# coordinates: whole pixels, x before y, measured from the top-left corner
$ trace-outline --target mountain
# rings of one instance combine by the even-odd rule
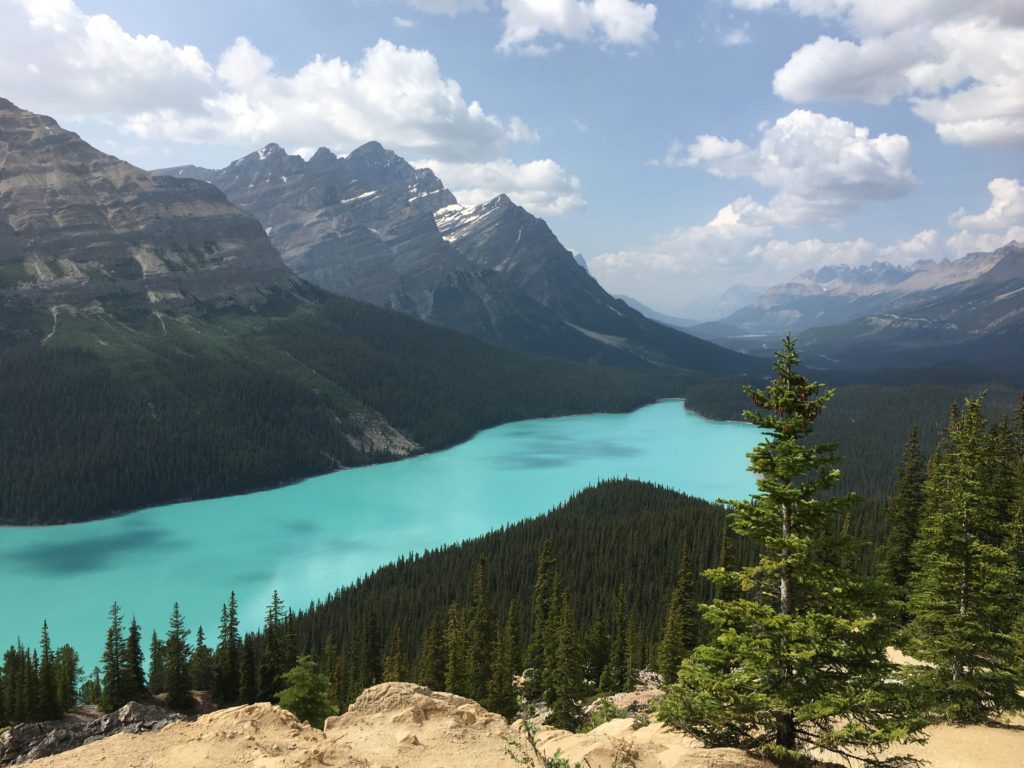
[[[764,291],[754,300],[722,319],[721,323],[742,333],[765,333],[775,337],[790,331],[799,332],[809,328],[845,324],[881,311],[902,297],[967,282],[976,278],[993,267],[997,259],[991,254],[971,254],[957,260],[921,260],[909,266],[899,266],[877,261],[868,266],[829,265],[802,273],[790,281]],[[705,337],[726,340],[730,334],[716,335],[713,329],[706,332]]]
[[[417,169],[375,141],[341,158],[322,147],[307,161],[271,144],[216,171],[185,166],[157,171],[176,178],[190,177],[213,182],[232,201],[259,219],[291,270],[327,291],[394,309],[522,351],[583,362],[636,367],[664,367],[723,372],[748,370],[751,362],[738,355],[655,322],[605,292],[570,251],[564,248],[546,224],[503,195],[476,207],[462,207],[430,169]]]
[[[374,306],[328,294],[296,277],[285,265],[261,224],[213,186],[193,179],[156,176],[100,152],[52,120],[1,101],[0,106],[0,436],[0,523],[72,522],[165,502],[245,492],[334,470],[449,446],[488,426],[522,418],[633,408],[657,398],[681,394],[684,378],[532,358]],[[352,163],[369,167],[384,181],[397,171],[381,153],[369,152]]]
[[[291,275],[256,221],[237,209],[215,188],[194,180],[157,177],[95,149],[51,119],[15,107],[10,101],[0,101],[0,306],[53,311],[64,305],[83,307],[97,305],[122,313],[155,311],[177,313],[187,310],[252,306],[295,293],[300,281]],[[10,328],[10,318],[5,322],[0,313],[0,329]]]
[[[698,324],[699,321],[681,318],[659,312],[651,308],[634,298],[623,294],[618,294],[614,297],[619,299],[648,318],[667,326],[679,329],[687,329]]]
[[[972,254],[952,263],[941,265],[942,274],[954,280],[946,283],[936,278],[934,268],[899,283],[901,287],[915,289],[891,298],[876,311],[850,322],[808,330],[801,337],[803,348],[841,366],[920,366],[952,361],[960,361],[1002,372],[1016,378],[1024,377],[1024,357],[1020,353],[1024,339],[1024,244],[1012,242],[993,252]]]

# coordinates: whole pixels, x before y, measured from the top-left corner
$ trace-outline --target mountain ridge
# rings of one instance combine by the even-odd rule
[[[503,194],[476,207],[463,207],[430,169],[417,169],[377,142],[368,142],[342,158],[322,147],[307,161],[272,144],[235,161],[220,171],[183,166],[156,171],[174,176],[192,175],[217,185],[230,199],[260,219],[291,270],[326,290],[390,308],[523,351],[590,363],[735,372],[748,370],[752,363],[735,353],[661,325],[607,294],[545,224]]]

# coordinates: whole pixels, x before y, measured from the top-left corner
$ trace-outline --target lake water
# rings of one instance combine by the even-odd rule
[[[189,626],[204,625],[208,639],[215,642],[220,608],[232,589],[238,594],[243,630],[257,627],[274,588],[296,610],[401,555],[480,535],[501,525],[542,514],[578,490],[603,479],[626,477],[652,481],[709,499],[744,496],[754,490],[745,455],[760,437],[756,429],[746,424],[708,421],[685,410],[680,401],[666,401],[626,414],[602,414],[518,422],[490,429],[451,449],[388,464],[337,472],[274,490],[233,497],[169,505],[96,522],[45,528],[0,528],[0,582],[3,598],[2,648],[20,639],[35,647],[44,617],[56,644],[69,642],[80,652],[86,672],[99,661],[111,603],[116,600],[127,615],[137,617],[147,642],[153,628],[163,636],[173,602],[179,601]]]

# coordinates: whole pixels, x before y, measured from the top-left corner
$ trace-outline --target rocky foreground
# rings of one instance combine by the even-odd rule
[[[406,683],[387,683],[366,690],[345,715],[328,719],[323,731],[298,722],[288,711],[266,704],[237,707],[202,716],[194,722],[175,722],[153,733],[122,733],[62,754],[32,762],[39,768],[135,768],[162,768],[240,766],[267,768],[338,766],[357,768],[502,768],[520,765],[509,752],[530,753],[519,724],[509,725],[471,700]],[[640,727],[630,719],[618,719],[582,735],[542,727],[538,735],[539,748],[550,757],[559,752],[572,763],[580,762],[590,768],[760,768],[769,764],[732,749],[703,749],[696,741],[655,724]],[[1019,768],[1024,750],[1024,724],[1000,728],[938,728],[930,744],[914,752],[938,768]]]

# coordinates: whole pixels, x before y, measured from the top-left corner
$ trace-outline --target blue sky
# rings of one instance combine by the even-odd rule
[[[665,312],[709,318],[725,310],[717,296],[734,284],[769,285],[823,263],[953,257],[1024,236],[1024,11],[1015,0],[651,0],[341,0],[308,2],[36,0],[0,0],[5,25],[0,32],[0,95],[55,118],[101,148],[146,168],[191,163],[218,168],[272,140],[294,153],[326,145],[343,154],[375,137],[417,164],[430,164],[467,205],[503,191],[546,220],[569,248],[584,254],[594,275],[612,292],[628,293]]]

